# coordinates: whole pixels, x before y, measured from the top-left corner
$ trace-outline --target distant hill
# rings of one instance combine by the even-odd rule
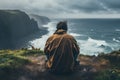
[[[15,45],[18,45],[16,44],[20,42],[17,42],[17,41],[22,39],[28,36],[40,31],[40,29],[38,27],[37,21],[32,18],[29,17],[26,13],[19,10],[0,10],[0,49],[10,49],[8,48],[12,49],[13,48],[14,50]],[[44,21],[43,17],[40,19]]]

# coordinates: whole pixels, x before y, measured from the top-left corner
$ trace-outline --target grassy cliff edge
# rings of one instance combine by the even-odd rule
[[[27,75],[27,79],[25,80],[39,80],[41,77],[44,80],[50,80],[51,77],[49,78],[46,77],[44,76],[48,76],[49,77],[49,75],[44,74],[45,68],[44,64],[46,59],[44,55],[44,52],[38,49],[39,50],[33,50],[21,49],[19,50],[0,50],[0,80],[22,80],[23,77],[20,76],[22,76],[26,77]],[[120,58],[120,50],[117,51],[114,51],[108,54],[106,54],[102,53],[97,56],[79,55],[78,59],[80,62],[80,68],[81,68],[79,72],[80,72],[78,78],[75,79],[88,80],[91,78],[93,80],[119,80],[120,78],[120,62],[119,64]],[[65,80],[69,77],[65,78],[64,76],[64,79],[61,77],[64,80]],[[43,78],[43,76],[45,77],[45,78]],[[57,80],[59,80],[60,79],[56,79]],[[68,79],[71,80],[73,79]],[[90,76],[89,74],[90,72]],[[30,79],[31,78],[33,79]]]

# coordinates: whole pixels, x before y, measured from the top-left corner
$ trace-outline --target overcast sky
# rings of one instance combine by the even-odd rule
[[[0,0],[0,9],[21,9],[19,10],[26,11],[28,13],[32,13],[40,15],[47,16],[51,18],[120,18],[120,0]]]

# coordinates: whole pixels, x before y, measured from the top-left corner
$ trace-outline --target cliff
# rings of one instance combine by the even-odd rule
[[[11,48],[9,49],[16,47],[14,46],[18,44],[17,43],[21,44],[17,41],[21,40],[26,37],[39,31],[40,31],[38,27],[38,26],[37,22],[33,19],[29,19],[31,18],[24,12],[17,10],[0,10],[0,49],[7,49]]]

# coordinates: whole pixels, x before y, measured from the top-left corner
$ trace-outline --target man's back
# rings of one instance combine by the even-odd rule
[[[44,51],[46,54],[48,59],[47,63],[48,69],[49,67],[51,71],[61,73],[65,72],[72,71],[75,63],[74,57],[76,57],[73,55],[78,54],[79,54],[79,47],[78,47],[76,42],[75,40],[71,35],[67,34],[65,30],[59,29],[61,30],[56,31],[50,38],[49,37],[46,43],[45,49]]]

